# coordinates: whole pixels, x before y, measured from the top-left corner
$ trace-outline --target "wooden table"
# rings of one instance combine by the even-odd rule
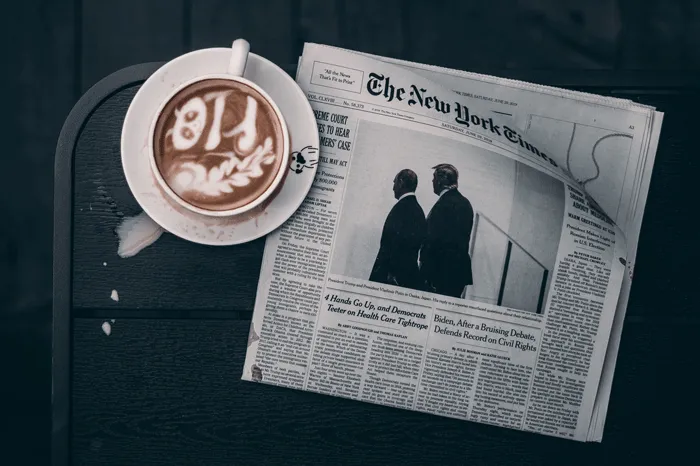
[[[210,247],[189,243],[167,234],[133,258],[119,259],[115,229],[123,217],[137,214],[141,210],[126,185],[120,161],[120,130],[128,105],[142,82],[161,64],[153,63],[128,67],[103,79],[84,95],[67,119],[58,144],[55,177],[53,415],[53,459],[55,465],[179,465],[191,464],[214,465],[275,463],[342,464],[464,464],[586,465],[624,462],[666,464],[695,439],[696,386],[668,381],[682,380],[695,363],[700,322],[688,293],[697,287],[697,235],[687,221],[696,211],[699,158],[694,144],[700,121],[695,110],[700,102],[696,80],[675,76],[600,73],[517,76],[524,79],[635,98],[667,111],[647,208],[633,288],[603,444],[586,444],[275,387],[240,381],[264,240],[233,247]],[[100,327],[114,318],[109,336]],[[112,290],[118,290],[119,302],[110,299]]]

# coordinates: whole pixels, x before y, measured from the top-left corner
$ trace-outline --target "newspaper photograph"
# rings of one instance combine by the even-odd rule
[[[335,252],[331,262],[331,273],[486,303],[506,306],[538,314],[542,312],[554,267],[561,234],[565,200],[563,182],[527,165],[478,147],[450,138],[421,133],[406,128],[362,121],[358,127],[353,155],[353,169],[349,174],[335,242]]]
[[[561,147],[549,136],[554,130],[536,132],[514,113],[493,109],[489,102],[469,97],[478,93],[465,82],[459,91],[402,65],[331,47],[306,44],[296,78],[315,111],[320,137],[317,178],[305,202],[291,219],[267,239],[242,379],[583,441],[602,438],[600,407],[597,398],[613,323],[627,270],[627,234],[613,220],[628,219],[635,200],[624,200],[611,212],[609,196],[599,200],[589,189],[600,176],[586,175],[576,159],[560,154]],[[651,122],[638,152],[654,145]],[[490,83],[492,97],[508,86]],[[620,141],[637,144],[635,138],[619,137]],[[573,99],[577,96],[561,94],[560,100]],[[611,107],[628,105],[608,100]],[[591,130],[576,129],[580,137]],[[619,189],[621,200],[629,188]]]

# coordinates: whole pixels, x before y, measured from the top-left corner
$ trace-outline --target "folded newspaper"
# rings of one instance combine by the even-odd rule
[[[367,55],[327,46],[306,43],[296,79],[313,107],[320,135],[319,155],[317,176],[308,197],[294,216],[267,239],[242,379],[583,441],[601,441],[644,208],[663,114],[633,102]]]

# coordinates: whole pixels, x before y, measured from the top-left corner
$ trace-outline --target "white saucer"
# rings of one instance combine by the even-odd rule
[[[319,138],[314,114],[303,92],[289,75],[270,61],[253,53],[249,54],[244,76],[265,90],[279,107],[286,121],[290,137],[291,156],[286,178],[278,193],[253,210],[237,216],[217,218],[196,213],[181,207],[163,192],[152,173],[148,152],[148,135],[151,122],[160,105],[175,87],[198,76],[226,72],[231,52],[231,48],[211,48],[191,52],[169,62],[155,72],[142,86],[135,96],[127,112],[122,131],[121,147],[122,163],[128,185],[143,210],[164,229],[186,240],[209,245],[229,245],[247,242],[268,234],[286,221],[302,203],[312,184],[317,169]]]

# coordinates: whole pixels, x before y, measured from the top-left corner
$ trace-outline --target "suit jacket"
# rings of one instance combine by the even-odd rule
[[[473,283],[469,246],[473,223],[474,212],[470,202],[456,189],[451,189],[442,195],[430,211],[427,220],[427,235],[420,253],[421,265],[421,271],[426,281],[437,289],[462,288]]]
[[[383,229],[380,241],[380,246],[369,280],[377,282],[391,284],[411,288],[420,287],[421,281],[417,263],[418,253],[425,237],[426,231],[426,221],[423,209],[419,205],[415,196],[407,196],[397,202],[388,214]],[[389,280],[389,276],[395,277],[396,283]]]

